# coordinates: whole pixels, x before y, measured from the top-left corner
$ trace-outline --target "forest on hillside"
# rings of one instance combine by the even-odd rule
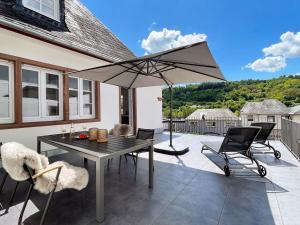
[[[300,76],[291,76],[281,76],[281,77],[268,80],[250,80],[234,81],[215,83],[206,83],[183,86],[176,86],[173,90],[173,107],[174,109],[173,116],[177,118],[185,118],[194,111],[199,108],[229,108],[239,116],[241,109],[247,101],[262,101],[265,99],[277,99],[281,101],[289,107],[300,104]],[[166,87],[163,91],[163,114],[165,118],[169,117],[169,91]]]

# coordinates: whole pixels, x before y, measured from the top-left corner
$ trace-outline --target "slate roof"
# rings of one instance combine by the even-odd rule
[[[0,24],[12,27],[12,28],[17,29],[29,34],[47,39],[78,50],[83,51],[101,58],[103,58],[113,62],[131,59],[136,56],[103,24],[78,0],[61,0],[62,5],[65,9],[61,23],[57,23],[56,21],[49,22],[46,17],[27,9],[21,5],[20,1],[14,0],[4,0],[0,2]],[[23,11],[19,9],[23,7]]]
[[[278,100],[274,99],[267,99],[261,102],[247,102],[241,110],[241,114],[247,114],[254,115],[252,114],[267,115],[287,115],[289,112],[289,108],[284,104]]]
[[[226,108],[218,108],[214,109],[198,109],[188,116],[186,119],[203,119],[203,115],[205,119],[219,119],[226,118],[235,119],[237,120],[238,118],[230,109]]]
[[[300,105],[296,105],[298,106],[291,107],[289,113],[291,115],[300,115]]]

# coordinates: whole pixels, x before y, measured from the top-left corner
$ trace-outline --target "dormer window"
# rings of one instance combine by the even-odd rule
[[[59,5],[59,0],[22,0],[23,4],[25,7],[30,9],[41,14],[50,18],[58,21],[60,20]]]

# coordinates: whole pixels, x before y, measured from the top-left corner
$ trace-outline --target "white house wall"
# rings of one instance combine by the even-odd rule
[[[107,63],[105,61],[91,57],[44,42],[4,29],[0,28],[0,53],[16,56],[37,61],[74,69],[79,70],[97,66]],[[138,126],[150,128],[158,128],[162,127],[161,120],[161,102],[157,102],[157,97],[161,96],[161,90],[159,87],[137,90],[137,97],[139,104],[137,104],[138,109],[137,110]],[[101,122],[89,123],[84,124],[88,127],[111,128],[115,125],[113,124],[119,123],[119,88],[115,86],[105,84],[101,84],[100,91]],[[0,130],[0,141],[4,142],[11,141],[18,141],[32,148],[36,149],[36,136],[57,133],[58,133],[63,126],[63,125],[54,126],[50,126],[27,128],[23,128]],[[81,130],[82,124],[76,124],[75,127],[77,130]]]
[[[275,122],[276,124],[275,129],[281,129],[281,119],[282,115],[265,115],[249,114],[241,114],[242,125],[243,124],[245,126],[251,125],[252,122],[267,122],[267,116],[275,116]],[[248,115],[253,115],[253,121],[248,121]]]
[[[290,115],[292,119],[292,121],[299,123],[300,123],[300,115]]]
[[[162,91],[161,87],[148,87],[144,88],[138,88],[137,91],[137,127],[140,128],[156,129],[156,131],[161,131],[162,129],[162,101],[158,100],[162,98]]]

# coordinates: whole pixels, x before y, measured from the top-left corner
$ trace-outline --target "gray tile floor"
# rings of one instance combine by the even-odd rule
[[[190,152],[183,156],[177,157],[159,154],[155,154],[155,185],[153,190],[148,189],[148,169],[147,155],[141,155],[137,181],[134,181],[134,169],[132,160],[123,163],[121,175],[117,173],[118,160],[114,159],[112,166],[105,176],[105,220],[102,224],[111,225],[195,225],[300,225],[300,164],[284,146],[280,141],[271,142],[282,154],[282,159],[276,160],[272,154],[257,155],[258,159],[267,167],[268,175],[264,178],[260,178],[252,165],[242,166],[242,160],[233,160],[234,165],[231,177],[225,177],[220,169],[222,163],[209,153],[201,154],[201,140],[211,140],[215,137],[181,134],[175,134],[175,142],[190,145]],[[89,163],[90,182],[86,189],[80,192],[72,190],[63,191],[56,194],[52,203],[46,223],[50,225],[93,225],[98,224],[95,220],[95,193],[94,184],[95,176],[93,163]],[[24,217],[24,224],[33,225],[38,224],[46,199],[44,195],[34,192]],[[29,185],[23,183],[17,193],[15,202],[6,215],[4,209],[0,213],[0,225],[16,225],[25,191]],[[51,161],[64,160],[79,166],[83,166],[83,160],[69,153],[51,157]],[[5,206],[12,190],[13,182],[9,181],[0,197],[0,202]],[[163,142],[168,138],[167,134],[159,135],[159,142]]]

